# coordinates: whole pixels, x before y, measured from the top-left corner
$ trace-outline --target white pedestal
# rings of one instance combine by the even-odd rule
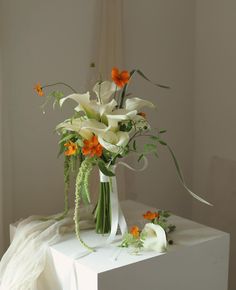
[[[64,241],[51,247],[48,256],[47,266],[40,279],[39,288],[45,290],[128,290],[141,290],[145,289],[166,290],[227,290],[228,270],[229,238],[228,234],[196,223],[176,216],[171,216],[169,221],[177,226],[176,230],[172,235],[175,245],[169,246],[167,253],[162,254],[158,254],[154,252],[143,252],[139,255],[131,255],[129,249],[124,249],[116,248],[120,241],[109,246],[100,248],[94,253],[83,256],[86,252],[73,235],[68,235]],[[122,203],[122,208],[130,226],[137,224],[137,222],[146,210],[152,210],[152,208],[132,201],[127,201]],[[83,239],[91,246],[96,245],[106,238],[96,234],[92,231],[85,231],[82,235]],[[81,258],[75,259],[76,254]]]

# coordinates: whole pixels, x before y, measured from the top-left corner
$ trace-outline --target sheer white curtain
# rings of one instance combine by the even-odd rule
[[[117,67],[122,70],[124,65],[123,44],[123,0],[101,0],[101,7],[100,30],[99,45],[98,64],[98,68],[104,79],[111,79],[111,70],[113,67]],[[119,197],[121,199],[125,199],[126,195],[125,168],[117,168],[118,187]]]
[[[97,12],[98,10],[97,18],[95,22],[94,33],[96,34],[95,38],[93,55],[94,55],[96,67],[92,71],[89,76],[88,89],[91,89],[91,87],[99,78],[101,75],[103,80],[111,80],[111,71],[113,67],[117,67],[122,70],[126,68],[124,67],[123,44],[123,0],[99,0],[97,3]],[[125,177],[125,168],[117,168],[118,190],[120,199],[125,199],[126,194]],[[97,192],[98,175],[91,178],[92,182],[92,188],[91,192]],[[97,195],[94,195],[95,200]]]
[[[101,0],[101,11],[100,24],[99,43],[98,66],[99,71],[105,79],[110,78],[111,71],[112,67],[116,66],[122,69],[123,65],[123,35],[122,31],[123,13],[123,5],[122,0]]]

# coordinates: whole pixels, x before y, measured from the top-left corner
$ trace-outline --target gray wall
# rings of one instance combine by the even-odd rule
[[[2,158],[2,138],[3,140],[2,129],[3,121],[2,114],[3,110],[2,112],[2,50],[1,46],[2,42],[2,29],[1,20],[0,21],[0,258],[2,254],[4,246],[3,229],[3,184],[2,185],[3,179],[3,170],[2,172],[3,167]],[[1,2],[0,3],[0,20],[2,15]]]
[[[158,89],[137,77],[133,90],[139,96],[148,98],[156,104],[157,108],[156,112],[148,111],[148,117],[154,128],[161,128],[168,129],[165,138],[173,148],[182,167],[187,182],[191,184],[193,145],[193,80],[194,48],[194,1],[185,0],[171,1],[158,1],[154,0],[140,1],[131,0],[125,1],[124,14],[125,57],[128,68],[140,68],[154,81],[170,85],[172,89],[167,91]],[[178,181],[173,163],[166,149],[160,147],[159,158],[149,158],[149,166],[145,173],[134,174],[133,172],[127,172],[127,182],[129,186],[128,196],[159,207],[167,208],[181,215],[189,216],[190,211],[191,199],[181,186]]]
[[[236,289],[235,266],[236,268],[236,216],[235,212],[236,198],[236,132],[235,130],[236,118],[235,110],[236,106],[236,83],[235,79],[236,73],[236,2],[229,0],[198,0],[196,3],[196,25],[195,86],[194,109],[194,173],[193,177],[195,191],[205,193],[210,201],[215,205],[211,208],[207,208],[194,202],[193,205],[193,218],[201,222],[231,233],[230,289]]]
[[[88,81],[89,67],[92,57],[92,52],[94,45],[94,32],[96,9],[95,1],[47,1],[25,0],[21,1],[3,0],[3,20],[4,24],[3,47],[4,51],[3,65],[4,73],[3,78],[4,86],[3,90],[4,126],[4,182],[5,230],[7,231],[8,223],[21,217],[25,217],[34,213],[47,214],[63,210],[63,159],[57,159],[58,148],[57,144],[58,138],[53,132],[57,123],[65,119],[66,115],[71,113],[69,105],[62,113],[58,110],[53,112],[52,107],[49,105],[44,116],[39,106],[44,102],[43,98],[38,97],[33,91],[34,84],[39,81],[43,83],[59,81],[65,81],[83,92]]]

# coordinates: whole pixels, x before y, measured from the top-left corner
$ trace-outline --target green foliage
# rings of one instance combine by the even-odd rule
[[[115,176],[115,174],[107,168],[107,167],[104,161],[100,159],[98,159],[97,163],[100,170],[104,175],[111,177],[111,176]]]
[[[69,210],[69,194],[70,176],[71,167],[70,164],[70,158],[69,156],[65,156],[64,163],[64,213],[67,214]]]
[[[151,83],[156,86],[161,88],[168,89],[171,87],[157,83],[152,82],[142,71],[138,69],[135,69],[130,72],[130,79],[136,74],[137,74],[150,83]],[[121,108],[123,108],[124,101],[128,94],[127,93],[128,84],[125,84],[125,85],[122,90],[121,95],[121,97],[120,102],[118,107]]]
[[[59,142],[57,143],[59,144],[64,143],[62,144],[69,142],[69,141],[76,142],[77,138],[78,138],[78,134],[72,133],[70,134],[66,133],[64,134],[63,134]]]
[[[59,105],[60,99],[65,95],[60,91],[56,91],[58,90],[54,91],[53,91],[49,94],[47,96],[44,103],[41,105],[41,109],[45,110],[44,109],[46,105],[47,105],[49,101],[53,100],[53,110],[58,103]]]
[[[169,211],[163,210],[159,210],[158,213],[158,217],[156,218],[152,221],[154,224],[158,224],[159,225],[165,230],[167,236],[170,232],[173,232],[176,228],[176,226],[171,224],[168,224],[168,220],[167,220],[170,216],[171,215]]]
[[[119,130],[125,132],[130,132],[133,127],[133,124],[131,120],[127,120],[129,121],[124,122],[126,121],[120,122],[119,126]]]
[[[146,237],[146,234],[141,232],[139,236],[137,237],[133,236],[131,233],[127,233],[125,234],[121,244],[120,247],[132,247],[136,250],[138,251],[142,249],[143,248],[143,244]]]
[[[83,193],[84,189],[85,191],[87,201],[88,200],[90,200],[89,194],[88,183],[88,177],[91,171],[92,163],[90,159],[87,159],[82,162],[76,178],[75,193],[75,210],[74,214],[75,228],[77,238],[78,238],[82,245],[83,245],[92,252],[94,250],[88,246],[82,239],[80,235],[80,231],[79,222],[80,220],[79,209],[81,197],[84,198]]]

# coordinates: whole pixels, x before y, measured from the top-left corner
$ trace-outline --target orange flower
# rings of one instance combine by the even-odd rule
[[[136,115],[142,116],[145,120],[146,118],[146,113],[142,112],[140,112]]]
[[[138,226],[134,226],[130,229],[130,233],[134,236],[132,237],[138,238],[140,233],[139,227]]]
[[[98,140],[97,136],[94,135],[90,140],[86,140],[84,141],[84,145],[82,149],[82,153],[85,155],[90,155],[88,156],[93,157],[95,156],[100,157],[102,154],[102,147]]]
[[[40,83],[37,83],[34,88],[34,89],[39,96],[44,96],[43,88],[42,87]]]
[[[70,156],[75,154],[77,150],[77,144],[76,144],[71,141],[68,141],[70,142],[64,144],[64,146],[68,148],[64,153],[66,156]]]
[[[155,212],[148,211],[144,214],[143,215],[144,219],[150,220],[154,220],[154,219],[159,217],[159,213]]]
[[[128,83],[129,79],[130,79],[130,75],[128,71],[125,71],[119,72],[118,68],[113,68],[112,71],[112,79],[117,86],[121,88],[127,83]]]

